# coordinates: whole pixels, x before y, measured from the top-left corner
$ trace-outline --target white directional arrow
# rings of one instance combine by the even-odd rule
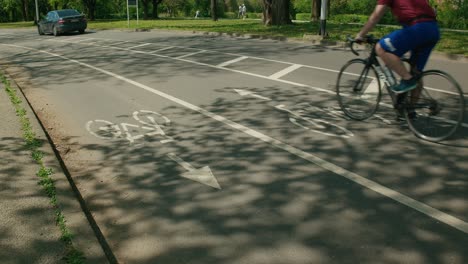
[[[253,92],[245,90],[239,89],[234,89],[239,95],[244,96],[250,96],[258,98],[264,100],[269,101],[272,99],[265,97],[264,97]]]
[[[199,169],[196,169],[191,165],[183,160],[179,157],[173,153],[169,153],[168,156],[170,158],[176,162],[181,166],[189,172],[184,172],[181,176],[191,180],[197,181],[198,182],[212,187],[218,189],[222,189],[217,181],[217,180],[212,173],[211,168],[210,170],[209,166],[205,166]]]

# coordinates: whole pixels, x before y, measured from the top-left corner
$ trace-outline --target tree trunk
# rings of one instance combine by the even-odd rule
[[[23,21],[28,21],[29,14],[28,11],[28,7],[29,5],[28,0],[22,0],[21,2],[22,6],[21,11],[22,9]]]
[[[211,13],[212,19],[213,21],[217,21],[218,20],[217,11],[217,0],[211,0]]]
[[[272,25],[272,16],[273,18],[272,11],[272,4],[273,0],[264,0],[263,3],[263,21],[264,25],[268,26]]]
[[[158,12],[158,5],[163,1],[161,0],[152,0],[153,6],[153,10],[152,15],[153,19],[159,19]]]
[[[87,16],[89,19],[90,20],[95,20],[95,14],[96,4],[96,0],[82,0],[85,7],[87,11]]]
[[[151,0],[142,0],[143,10],[143,19],[146,20],[150,17],[148,15],[149,11],[149,1]]]
[[[320,18],[321,8],[321,4],[322,0],[312,0],[312,7],[311,11],[312,13],[311,15],[312,21],[318,21]]]
[[[263,14],[264,14],[263,21],[265,25],[279,25],[292,24],[290,17],[289,6],[290,8],[290,0],[263,0],[264,9]]]

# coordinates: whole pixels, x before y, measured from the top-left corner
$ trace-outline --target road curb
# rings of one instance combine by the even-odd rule
[[[42,159],[44,166],[53,170],[53,174],[49,176],[53,179],[56,190],[57,203],[65,218],[67,227],[73,235],[72,242],[76,249],[82,251],[86,258],[85,263],[108,263],[108,259],[88,219],[86,210],[77,196],[73,181],[68,173],[66,168],[54,144],[35,111],[26,97],[21,87],[21,81],[15,78],[16,73],[7,67],[3,67],[2,71],[10,81],[11,88],[17,91],[17,95],[22,102],[21,105],[26,111],[33,130],[39,140],[47,143],[42,145],[39,149],[44,155]]]

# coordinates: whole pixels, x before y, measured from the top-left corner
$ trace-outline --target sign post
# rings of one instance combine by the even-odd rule
[[[322,0],[321,3],[321,7],[320,24],[320,31],[319,35],[320,35],[323,37],[327,36],[326,35],[326,26],[327,8],[327,0]]]
[[[39,15],[39,13],[38,0],[35,0],[35,4],[36,18],[35,24],[38,24],[39,20],[40,20]]]
[[[127,0],[127,13],[128,27],[130,27],[130,16],[129,7],[132,6],[136,6],[137,23],[137,26],[139,23],[138,0]]]

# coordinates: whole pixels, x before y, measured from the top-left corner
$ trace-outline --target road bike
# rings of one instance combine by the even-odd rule
[[[338,75],[336,86],[336,93],[341,110],[350,118],[356,120],[364,120],[372,116],[378,109],[380,104],[395,110],[397,117],[405,119],[410,129],[417,137],[434,142],[445,140],[454,134],[464,120],[465,100],[462,90],[456,80],[448,74],[439,70],[428,70],[418,73],[414,62],[406,58],[402,58],[405,65],[418,80],[418,87],[408,93],[396,94],[390,88],[398,82],[392,71],[378,61],[375,47],[379,40],[370,35],[363,41],[370,46],[370,54],[366,59],[358,58],[348,61],[341,69]],[[382,94],[381,89],[383,84],[391,98],[391,104],[381,103]],[[354,54],[360,56],[353,46],[357,42],[348,36],[349,47]]]

